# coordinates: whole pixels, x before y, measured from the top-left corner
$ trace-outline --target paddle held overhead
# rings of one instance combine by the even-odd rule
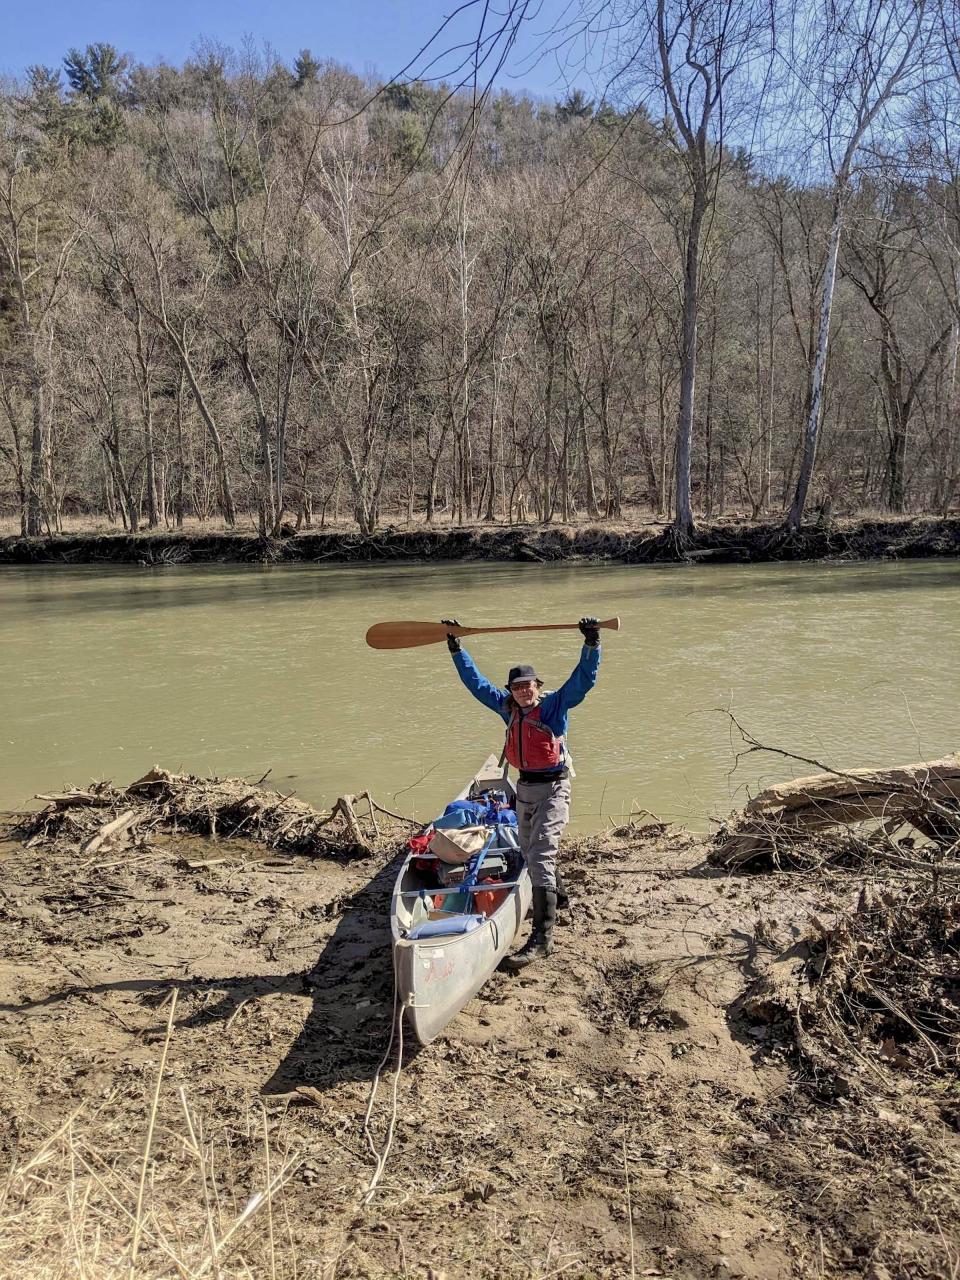
[[[486,633],[517,632],[529,632],[559,629],[578,630],[578,623],[475,627],[459,626],[451,627],[442,623],[410,621],[376,623],[366,632],[366,644],[375,649],[395,649],[427,645],[445,641],[448,633],[460,637]],[[620,629],[620,617],[616,617],[598,622],[597,627],[616,631]]]

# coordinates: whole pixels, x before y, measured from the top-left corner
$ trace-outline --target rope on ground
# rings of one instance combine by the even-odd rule
[[[394,1137],[398,1106],[398,1089],[403,1060],[403,1020],[404,1008],[400,1003],[396,967],[394,966],[393,1008],[390,1034],[385,1052],[374,1074],[363,1126],[363,1133],[376,1166],[372,1177],[362,1197],[361,1204],[366,1205],[372,1200],[385,1169]],[[396,1066],[392,1083],[390,1116],[383,1148],[378,1152],[370,1127],[371,1116],[379,1085],[381,1074],[390,1057],[395,1037],[398,1043]]]

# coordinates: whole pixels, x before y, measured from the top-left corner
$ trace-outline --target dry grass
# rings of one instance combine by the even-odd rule
[[[148,538],[160,535],[180,534],[186,538],[216,535],[257,535],[257,519],[255,513],[239,514],[236,525],[231,529],[221,518],[214,516],[202,522],[195,517],[186,518],[181,528],[165,524],[152,530],[143,526],[136,536]],[[565,529],[599,528],[606,532],[623,532],[664,525],[669,522],[650,509],[627,510],[622,519],[610,521],[584,515],[576,517],[566,524],[556,520],[546,527],[535,520],[517,523],[510,527]],[[469,521],[461,525],[446,513],[438,513],[431,525],[427,525],[422,514],[409,523],[405,513],[387,513],[380,527],[419,530],[427,528],[481,531],[487,529],[505,527],[504,521]],[[66,515],[63,520],[63,534],[68,535],[115,536],[126,533],[121,524],[110,522],[104,515]],[[334,519],[327,517],[322,530],[317,520],[311,529],[302,528],[301,533],[355,533],[357,528],[355,520],[348,517]],[[18,516],[0,514],[0,537],[20,537],[20,522]],[[734,514],[721,519],[718,523],[736,522],[747,517]]]
[[[149,537],[161,534],[180,533],[187,537],[231,533],[256,533],[256,519],[252,516],[240,516],[237,525],[231,530],[222,519],[214,518],[201,522],[194,517],[186,518],[181,529],[165,525],[153,530],[145,528],[138,531],[138,536]],[[97,535],[108,536],[124,534],[125,530],[119,523],[112,523],[103,515],[68,515],[63,518],[63,533],[67,535]],[[18,516],[0,515],[0,537],[20,537],[20,521]],[[342,521],[343,528],[351,527],[352,522]]]
[[[310,1259],[297,1260],[299,1246],[290,1233],[284,1192],[299,1168],[302,1156],[286,1144],[282,1123],[271,1127],[263,1108],[252,1109],[231,1124],[222,1116],[209,1128],[183,1088],[167,1087],[162,1060],[154,1082],[143,1098],[144,1114],[141,1132],[130,1132],[128,1102],[113,1093],[97,1108],[80,1108],[44,1137],[22,1134],[19,1153],[0,1190],[0,1275],[35,1280],[143,1280],[213,1276],[220,1280],[311,1275]]]
[[[453,529],[477,532],[493,528],[514,527],[527,529],[578,530],[595,528],[605,533],[621,533],[668,527],[671,517],[646,506],[627,506],[619,519],[611,520],[579,513],[566,523],[556,520],[544,526],[534,518],[508,526],[504,520],[457,523],[449,513],[439,512],[429,527],[421,513],[408,522],[405,512],[387,512],[382,522],[382,529],[435,530]],[[237,523],[232,529],[217,515],[202,522],[193,516],[186,517],[181,528],[165,524],[156,529],[141,528],[136,536],[146,538],[162,535],[179,534],[187,538],[224,534],[257,535],[257,516],[252,513],[239,513]],[[840,530],[866,521],[908,525],[918,519],[941,519],[940,513],[925,512],[897,515],[874,507],[834,515],[833,524]],[[125,531],[119,522],[112,523],[102,514],[66,515],[63,519],[63,534],[68,535],[121,536]],[[768,511],[755,518],[746,510],[732,510],[719,515],[699,518],[698,523],[704,527],[748,525],[778,526],[783,520],[783,512]],[[327,517],[322,530],[317,520],[310,530],[302,529],[302,533],[355,533],[357,526],[353,519],[347,516],[338,518]],[[18,515],[0,514],[0,537],[20,537],[20,523]]]

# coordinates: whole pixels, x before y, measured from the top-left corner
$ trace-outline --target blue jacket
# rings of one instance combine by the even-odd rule
[[[545,693],[538,706],[541,721],[557,736],[566,736],[569,710],[581,703],[596,682],[600,661],[600,648],[584,645],[577,666],[562,686],[558,690]],[[453,655],[453,661],[463,683],[478,701],[499,715],[505,724],[509,724],[511,712],[507,705],[510,696],[508,689],[496,687],[481,674],[469,654],[463,649]]]

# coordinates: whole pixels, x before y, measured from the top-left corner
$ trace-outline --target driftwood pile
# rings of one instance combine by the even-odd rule
[[[817,923],[804,943],[788,952],[747,992],[740,1012],[753,1023],[771,1023],[789,1037],[815,1080],[838,1093],[852,1092],[860,1084],[886,1082],[891,1069],[916,1074],[933,1072],[956,1075],[960,1069],[960,897],[956,893],[942,897],[927,885],[912,893],[864,890],[856,909],[842,915],[830,928]]]
[[[200,778],[155,768],[122,790],[109,782],[94,782],[90,786],[36,797],[48,804],[44,810],[22,814],[11,834],[29,846],[54,845],[91,856],[106,845],[115,848],[142,840],[153,830],[180,830],[208,836],[245,837],[286,853],[330,857],[341,857],[369,853],[382,834],[375,813],[389,813],[376,805],[367,792],[340,798],[329,812],[320,812],[292,795],[283,795],[237,778]],[[365,832],[356,809],[358,799],[366,799],[368,811],[362,820],[370,830]]]
[[[835,1095],[891,1083],[892,1073],[960,1075],[960,755],[942,759],[884,770],[855,770],[822,773],[761,792],[716,838],[708,859],[713,865],[735,872],[766,872],[780,868],[810,873],[861,869],[875,882],[862,886],[855,908],[838,912],[827,924],[814,918],[806,935],[770,963],[765,973],[743,994],[738,1012],[753,1034],[770,1047],[786,1042],[796,1055],[808,1082]]]
[[[943,759],[884,770],[853,770],[822,773],[768,789],[756,796],[715,838],[709,859],[712,864],[729,870],[763,870],[784,867],[802,867],[827,862],[883,861],[938,863],[943,871],[960,871],[960,756],[954,754]],[[870,829],[864,835],[848,829],[867,823]],[[847,829],[838,839],[837,828]]]

